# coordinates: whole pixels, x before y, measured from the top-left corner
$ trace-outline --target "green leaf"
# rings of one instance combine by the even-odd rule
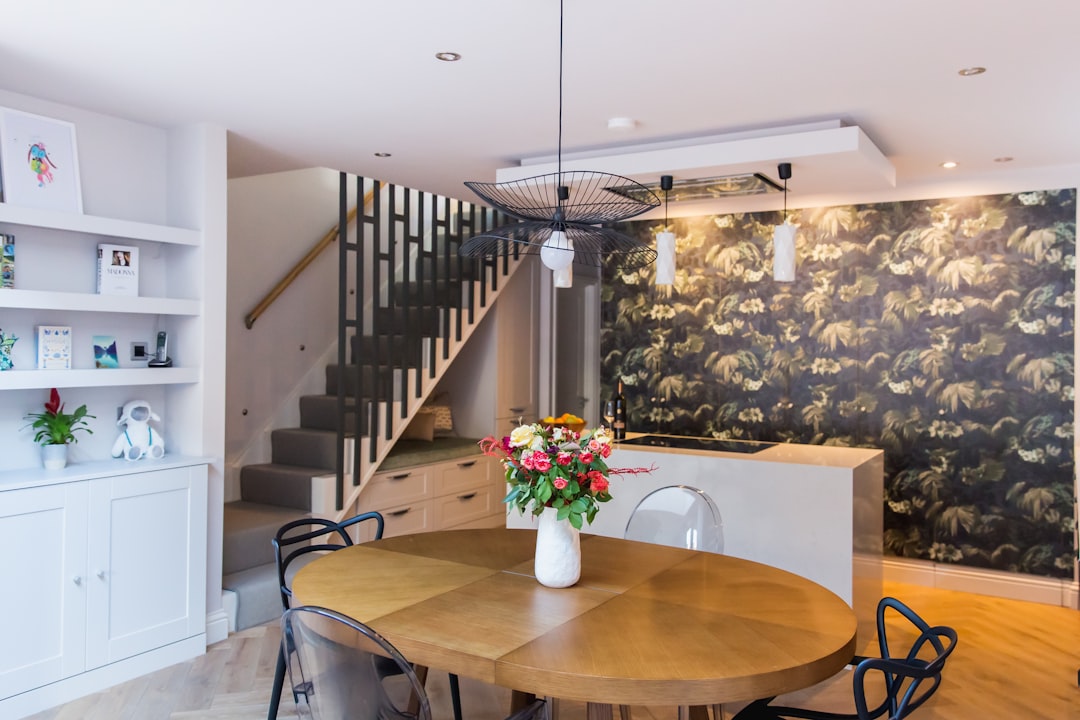
[[[558,520],[565,520],[572,515],[571,514],[572,509],[571,505],[564,505],[558,508],[557,517]]]

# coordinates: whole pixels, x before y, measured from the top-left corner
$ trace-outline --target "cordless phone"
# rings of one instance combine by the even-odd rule
[[[155,351],[153,357],[148,363],[148,367],[171,367],[172,363],[171,359],[167,353],[167,348],[168,340],[166,331],[159,331],[157,337]]]

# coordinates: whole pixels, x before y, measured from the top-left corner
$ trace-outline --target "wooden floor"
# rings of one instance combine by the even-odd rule
[[[1080,689],[1076,686],[1080,663],[1080,612],[1063,608],[887,582],[884,592],[904,600],[931,623],[955,627],[960,639],[937,695],[914,716],[922,720],[962,720],[1004,718],[1080,720]],[[237,633],[210,647],[204,656],[33,716],[32,720],[256,720],[265,719],[279,639],[277,626],[270,624]],[[465,720],[497,720],[505,715],[509,692],[461,678]],[[839,711],[850,709],[851,677],[846,671],[834,679],[796,695],[793,704]],[[436,720],[452,717],[445,673],[431,671],[428,687]],[[633,708],[635,720],[657,720],[676,717],[676,708]],[[583,704],[564,702],[559,705],[559,717],[572,720],[585,717]],[[295,718],[290,702],[285,699],[279,718]],[[860,626],[872,635],[873,618],[864,618]],[[865,645],[859,652],[867,654],[874,648]]]

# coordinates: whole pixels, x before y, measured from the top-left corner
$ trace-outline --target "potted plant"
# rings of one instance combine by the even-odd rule
[[[58,390],[54,387],[51,391],[49,401],[44,404],[45,412],[29,413],[25,418],[32,421],[29,427],[37,432],[33,439],[43,447],[43,464],[46,469],[60,469],[66,466],[67,444],[77,442],[75,431],[82,431],[93,434],[85,418],[96,418],[88,414],[86,405],[81,405],[71,414],[65,413]]]

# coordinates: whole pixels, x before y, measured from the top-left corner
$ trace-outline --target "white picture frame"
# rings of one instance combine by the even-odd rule
[[[73,123],[8,108],[0,108],[0,183],[3,189],[3,202],[24,207],[82,213],[82,202],[75,129]]]

